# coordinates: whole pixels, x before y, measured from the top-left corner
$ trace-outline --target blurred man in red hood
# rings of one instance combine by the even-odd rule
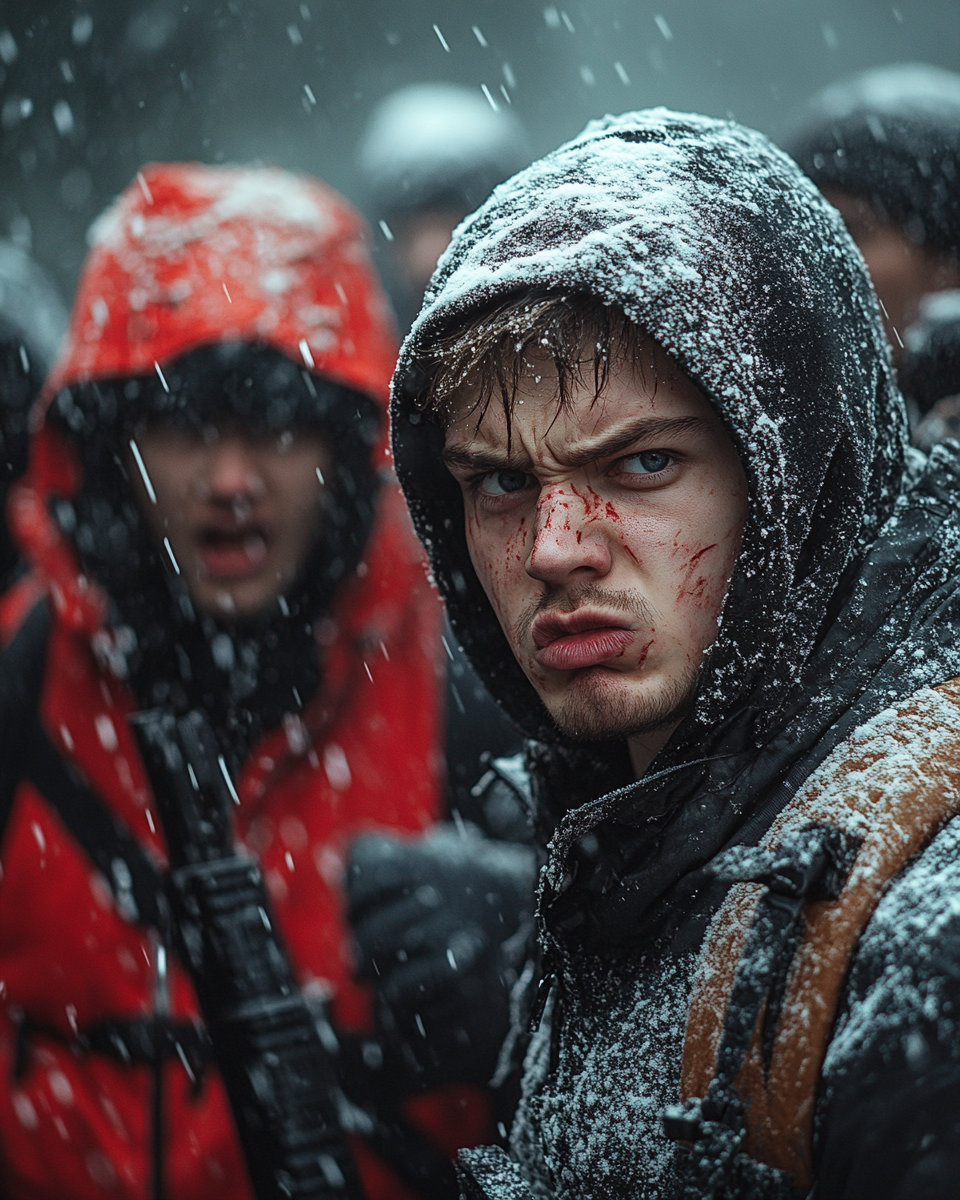
[[[0,813],[5,821],[0,888],[0,1149],[3,1193],[12,1197],[244,1197],[251,1191],[222,1082],[212,1065],[191,979],[157,936],[168,845],[127,718],[138,709],[201,710],[211,722],[236,785],[235,842],[259,859],[298,981],[307,994],[328,998],[341,1041],[342,1083],[356,1106],[394,1114],[380,1125],[405,1129],[406,1145],[426,1133],[420,1161],[483,1136],[477,1099],[457,1089],[419,1098],[407,1111],[370,1030],[368,991],[353,980],[339,892],[344,847],[358,832],[376,827],[419,833],[436,819],[438,802],[438,609],[389,471],[382,416],[396,351],[385,303],[371,272],[359,219],[329,188],[282,172],[175,164],[145,168],[98,225],[76,300],[68,340],[37,415],[28,478],[13,498],[10,517],[32,571],[3,599],[4,664],[19,693],[4,703],[17,724],[0,755]],[[417,1173],[388,1138],[374,1136],[355,1151],[369,1197],[416,1195]]]

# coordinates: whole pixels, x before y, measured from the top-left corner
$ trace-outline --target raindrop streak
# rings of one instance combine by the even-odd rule
[[[364,661],[364,669],[371,683],[373,683],[373,678],[368,664]]]
[[[225,283],[222,283],[223,290],[229,303],[233,304],[232,303],[232,299]]]
[[[388,242],[392,242],[394,239],[394,234],[385,220],[380,219],[378,223],[382,233]]]
[[[445,651],[450,661],[454,661],[454,656],[446,639],[445,636],[441,635],[441,641]]]
[[[500,112],[500,107],[489,90],[485,83],[480,85],[483,93],[494,112]]]
[[[445,52],[450,53],[450,48],[437,24],[433,24],[433,29],[439,41]]]
[[[479,44],[483,48],[487,48],[488,43],[478,26],[473,25],[472,30]]]
[[[181,572],[177,561],[168,538],[165,536],[162,540],[176,574],[179,576]]]
[[[630,83],[630,79],[622,63],[618,61],[619,62],[614,63],[614,69],[623,84],[627,87]]]
[[[316,98],[312,90],[308,84],[304,84],[304,92],[311,105],[316,105],[317,103]]]
[[[499,89],[504,99],[507,104],[512,106],[512,100],[505,86],[501,84]]]
[[[151,205],[153,204],[153,197],[148,185],[142,172],[138,171],[136,177],[138,184],[147,203]]]
[[[665,41],[672,41],[674,36],[666,20],[662,14],[656,14],[654,20]]]
[[[325,486],[325,480],[320,467],[318,466],[316,469],[316,474],[319,481],[322,486]]]
[[[240,799],[236,791],[228,769],[223,756],[219,754],[217,762],[229,792],[233,801],[236,805],[240,805]]]
[[[170,390],[161,368],[155,360],[155,369],[165,392],[169,394]]]
[[[315,362],[309,345],[305,339],[300,339],[299,344],[299,349],[305,364],[308,368],[313,369],[315,365]]]
[[[157,504],[157,499],[156,494],[135,440],[131,439],[129,442],[129,446],[139,471],[149,498],[152,504]]]

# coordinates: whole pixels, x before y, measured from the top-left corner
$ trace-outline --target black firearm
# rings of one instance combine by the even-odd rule
[[[301,994],[272,913],[259,863],[233,845],[230,811],[237,794],[211,728],[202,713],[193,710],[181,719],[162,709],[137,714],[132,721],[159,811],[171,860],[168,889],[175,943],[193,981],[216,1061],[227,1091],[257,1200],[363,1200],[358,1172],[341,1127],[339,1112],[344,1100],[331,1056],[336,1050],[335,1034]]]

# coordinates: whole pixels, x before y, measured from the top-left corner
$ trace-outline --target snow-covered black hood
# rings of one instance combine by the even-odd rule
[[[787,700],[841,602],[846,570],[875,539],[901,490],[905,455],[905,413],[891,373],[878,308],[862,261],[839,216],[789,158],[761,135],[730,122],[656,109],[592,122],[580,136],[503,184],[458,230],[433,279],[421,314],[404,345],[393,390],[394,446],[398,472],[457,634],[483,681],[525,732],[548,743],[562,741],[518,666],[468,559],[459,489],[439,461],[440,428],[420,415],[416,401],[425,385],[428,341],[494,301],[531,289],[585,290],[622,309],[668,351],[711,400],[735,442],[749,480],[750,516],[718,639],[704,671],[696,710],[677,736],[689,749],[720,722],[749,710],[750,739],[757,745],[778,725]]]

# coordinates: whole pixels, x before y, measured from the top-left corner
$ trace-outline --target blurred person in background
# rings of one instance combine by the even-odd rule
[[[944,351],[948,341],[960,342],[960,328],[948,333],[957,301],[944,305],[931,298],[947,290],[960,288],[960,75],[924,64],[895,64],[866,71],[820,91],[809,104],[805,120],[786,148],[841,213],[866,262],[882,308],[886,330],[914,424],[939,400],[960,390],[960,377],[944,375],[956,351]],[[932,426],[919,439],[929,445]],[[932,315],[924,311],[927,298],[933,303]]]
[[[10,241],[0,240],[0,587],[8,579],[17,562],[18,554],[5,524],[6,501],[11,485],[26,471],[28,455],[28,418],[31,407],[58,352],[67,324],[67,312],[58,292],[43,270],[24,249]]]
[[[2,601],[4,746],[0,755],[0,814],[3,824],[0,910],[0,1181],[10,1198],[118,1196],[238,1200],[252,1193],[223,1081],[212,1063],[192,977],[172,953],[164,888],[171,843],[128,720],[139,709],[206,716],[236,787],[231,835],[238,850],[259,862],[299,987],[331,1015],[342,1087],[350,1098],[356,1157],[369,1199],[451,1195],[450,1152],[486,1132],[485,1103],[477,1092],[458,1087],[404,1101],[425,1085],[376,1038],[369,988],[355,981],[339,893],[348,839],[364,829],[424,832],[441,813],[439,610],[388,463],[383,414],[396,350],[386,302],[372,274],[359,217],[326,186],[279,171],[172,164],[147,167],[97,224],[72,314],[69,336],[34,419],[29,472],[12,499],[11,521],[30,569]]]
[[[425,83],[407,86],[387,95],[373,111],[357,148],[357,166],[365,198],[364,207],[383,234],[378,261],[402,331],[406,332],[419,312],[428,283],[456,225],[486,199],[494,187],[530,161],[525,131],[513,112],[495,110],[479,91],[448,83]],[[473,792],[489,761],[514,756],[521,748],[520,734],[492,701],[471,668],[447,624],[443,637],[448,656],[446,704],[446,765],[450,808],[501,836],[523,837],[523,813],[504,791],[496,801]]]
[[[526,137],[518,119],[508,110],[495,111],[481,93],[448,82],[410,85],[388,95],[372,113],[357,149],[357,166],[372,219],[386,224],[385,278],[402,329],[406,332],[420,309],[426,287],[456,225],[483,202],[495,186],[519,170],[529,159]]]
[[[904,332],[905,351],[899,374],[902,389],[912,402],[920,418],[914,429],[913,440],[918,447],[928,452],[936,444],[948,438],[960,439],[960,290],[953,289],[925,296],[921,304],[919,318]]]

